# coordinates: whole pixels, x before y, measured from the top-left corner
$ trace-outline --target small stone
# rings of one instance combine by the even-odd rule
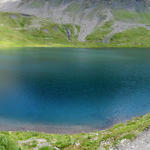
[[[46,29],[41,30],[46,33],[48,33],[50,32]]]
[[[80,146],[80,143],[78,142],[74,144],[77,146]]]
[[[18,17],[16,15],[12,14],[9,16],[13,19],[17,19]]]

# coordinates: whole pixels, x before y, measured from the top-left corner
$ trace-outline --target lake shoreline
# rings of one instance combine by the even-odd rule
[[[5,138],[8,142],[9,140],[8,145],[11,140],[11,145],[16,145],[14,146],[19,148],[16,150],[27,148],[33,150],[36,148],[39,149],[46,145],[47,149],[50,148],[59,150],[62,149],[74,149],[78,150],[83,149],[103,149],[122,150],[122,147],[131,146],[132,148],[132,145],[137,146],[137,141],[141,148],[142,147],[147,147],[147,145],[142,145],[142,141],[146,142],[148,138],[147,137],[148,134],[150,138],[149,130],[150,124],[150,114],[146,114],[146,115],[134,118],[131,120],[126,121],[128,122],[116,124],[112,127],[105,130],[89,132],[90,133],[69,134],[51,134],[40,132],[26,131],[0,131],[0,136],[1,138]],[[149,149],[144,149],[147,150]]]
[[[115,46],[110,45],[94,46],[86,46],[82,45],[84,46],[80,46],[74,45],[75,46],[70,45],[56,44],[56,45],[54,44],[52,45],[33,45],[21,46],[23,45],[17,46],[12,46],[14,45],[6,46],[0,46],[0,49],[5,48],[13,48],[11,49],[16,48],[79,48],[94,49],[109,48],[150,48],[150,46],[141,46],[143,45],[139,46],[131,45],[132,46],[124,45],[120,46],[114,45]]]
[[[78,134],[87,133],[96,132],[100,132],[111,129],[112,128],[120,124],[125,124],[130,121],[132,121],[139,118],[147,116],[149,116],[150,115],[149,113],[141,116],[134,116],[134,117],[118,121],[116,121],[109,125],[104,127],[95,127],[84,125],[67,125],[49,124],[34,123],[28,122],[20,122],[16,120],[7,119],[3,118],[0,118],[0,131],[9,132],[37,132],[47,134],[54,134],[63,135],[68,134],[66,135]]]
[[[103,130],[104,129],[93,128],[88,126],[74,125],[66,125],[50,124],[42,124],[36,123],[24,122],[20,122],[16,120],[11,120],[2,118],[1,120],[0,118],[0,131],[14,131],[12,132],[19,131],[26,132],[28,131],[39,132],[53,134],[77,134],[85,132],[83,133],[88,133],[90,132]]]
[[[28,126],[12,127],[14,128],[10,127],[2,126],[0,124],[0,131],[10,131],[17,132],[15,131],[19,132],[17,131],[22,132],[37,132],[52,134],[75,134],[86,133],[98,131],[102,131],[99,129],[92,128],[76,127],[68,127],[70,126],[66,127],[46,126],[45,128],[40,126],[39,127],[35,126]]]

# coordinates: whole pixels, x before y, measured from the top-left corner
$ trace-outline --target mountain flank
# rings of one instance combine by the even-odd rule
[[[1,18],[0,19],[1,26],[0,30],[1,34],[6,26],[11,30],[9,35],[13,36],[15,31],[21,39],[16,38],[15,42],[10,41],[7,34],[0,35],[0,40],[3,46],[9,45],[13,46],[24,46],[28,45],[33,46],[63,46],[76,47],[78,44],[78,47],[149,47],[150,43],[150,4],[150,0],[1,0],[0,3]],[[36,43],[34,40],[33,33],[38,39]],[[7,43],[3,42],[6,38]],[[7,19],[10,22],[6,22]]]

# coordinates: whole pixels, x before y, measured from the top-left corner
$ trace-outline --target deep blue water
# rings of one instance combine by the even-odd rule
[[[14,119],[20,122],[40,123],[41,124],[67,125],[85,125],[94,128],[105,128],[117,122],[122,121],[150,112],[150,49],[83,49],[61,48],[26,48],[22,49],[10,49],[0,50],[0,118]]]

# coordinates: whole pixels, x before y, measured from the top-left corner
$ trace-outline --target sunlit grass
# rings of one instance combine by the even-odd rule
[[[136,47],[150,47],[150,31],[144,28],[140,27],[136,28],[130,29],[129,30],[119,33],[116,34],[112,37],[111,42],[112,43],[116,44],[117,45],[129,47],[135,46]]]

